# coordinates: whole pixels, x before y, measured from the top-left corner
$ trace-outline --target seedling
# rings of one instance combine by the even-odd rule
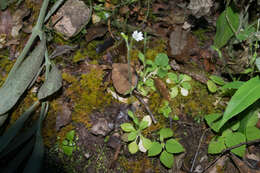
[[[169,128],[162,128],[159,132],[160,138],[160,142],[152,142],[151,146],[148,151],[148,156],[151,156],[149,157],[160,155],[160,160],[167,168],[171,168],[174,162],[174,156],[173,154],[184,152],[185,150],[181,144],[176,140],[171,137],[173,137],[173,133],[171,129]]]
[[[134,154],[139,150],[142,152],[146,152],[151,146],[151,141],[147,138],[144,137],[141,132],[145,129],[151,125],[151,120],[150,116],[145,116],[140,123],[139,119],[130,111],[128,111],[128,114],[132,119],[134,123],[134,125],[130,123],[125,123],[121,124],[121,127],[123,131],[129,133],[127,134],[128,142],[132,142],[128,145],[129,152],[132,154]],[[139,144],[138,142],[139,140]]]
[[[76,144],[74,140],[76,139],[74,139],[75,137],[75,130],[73,130],[69,131],[66,135],[65,141],[64,139],[62,142],[62,143],[61,147],[63,151],[67,156],[71,156],[74,150],[75,151],[77,149]]]
[[[143,70],[139,72],[141,79],[138,83],[138,84],[137,88],[140,93],[145,96],[147,95],[149,91],[155,91],[156,89],[154,84],[153,77],[155,77],[157,76],[161,78],[165,77],[167,75],[168,71],[170,68],[169,64],[169,60],[167,54],[163,53],[158,53],[154,61],[154,62],[151,60],[146,60],[144,54],[140,52],[138,56],[143,65]]]
[[[167,77],[168,77],[166,81],[169,84],[174,84],[170,91],[170,96],[171,98],[175,98],[178,94],[180,88],[181,95],[186,96],[188,95],[190,88],[191,90],[191,86],[189,82],[190,80],[191,82],[191,77],[185,74],[181,74],[178,76],[177,74],[170,72],[171,73],[167,73]]]
[[[172,110],[170,106],[169,107],[169,102],[168,101],[164,101],[163,104],[163,106],[159,108],[158,112],[162,114],[163,114],[163,116],[167,118],[171,117]],[[179,117],[176,115],[175,114],[172,118],[174,119],[172,120],[179,120]]]
[[[212,75],[208,78],[210,78],[207,82],[207,86],[210,92],[214,93],[217,92],[218,88],[217,85],[222,86],[223,86],[227,83],[220,77],[215,75]]]

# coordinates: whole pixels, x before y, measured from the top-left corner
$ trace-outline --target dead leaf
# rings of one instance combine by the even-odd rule
[[[130,91],[129,73],[128,72],[128,64],[116,63],[115,62],[112,66],[112,78],[113,84],[116,90],[119,94],[123,94],[123,95]],[[132,81],[131,79],[132,84],[132,87],[135,87],[137,85],[137,81],[138,79],[136,74],[135,73],[134,69],[131,67]]]
[[[165,83],[160,79],[159,78],[155,78],[154,81],[156,89],[157,89],[164,99],[168,100],[169,102],[170,100],[170,95]]]
[[[2,34],[9,35],[11,31],[12,27],[12,17],[9,11],[10,10],[6,10],[4,11],[0,11],[0,35]]]
[[[70,107],[69,109],[68,103],[64,103],[60,101],[60,104],[58,105],[62,105],[62,109],[61,111],[57,113],[56,122],[56,131],[58,131],[63,127],[67,125],[71,122],[72,118],[71,120],[71,112],[72,114]]]

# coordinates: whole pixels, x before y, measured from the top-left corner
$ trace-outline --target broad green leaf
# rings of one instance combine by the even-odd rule
[[[124,123],[120,125],[123,131],[128,132],[132,132],[136,131],[132,124],[128,123]]]
[[[215,75],[211,75],[209,78],[215,83],[222,86],[223,84],[224,86],[226,82],[220,77]]]
[[[161,153],[162,149],[162,147],[160,143],[158,142],[153,142],[149,150],[148,151],[148,155],[149,157],[159,155],[157,154]]]
[[[175,87],[171,88],[170,92],[170,96],[172,99],[176,97],[178,94],[178,88],[176,85]]]
[[[258,57],[257,59],[256,57],[255,63],[257,67],[258,71],[260,71],[260,57]]]
[[[183,147],[177,140],[173,139],[170,139],[166,141],[165,147],[167,152],[172,153],[177,153],[184,152],[185,150]]]
[[[220,88],[222,89],[238,89],[246,82],[238,81],[233,81],[235,82],[230,82],[225,84],[225,85]]]
[[[132,131],[134,132],[130,132],[128,135],[128,141],[132,141],[136,139],[138,134],[137,131]]]
[[[236,115],[244,110],[253,103],[260,98],[260,82],[259,77],[254,77],[248,81],[238,89],[229,102],[227,107],[225,111],[221,122],[218,128],[218,130],[230,119],[234,117]]]
[[[149,122],[144,120],[143,120],[140,122],[139,129],[142,130],[148,127]]]
[[[74,139],[75,134],[75,130],[73,130],[69,131],[66,135],[66,139],[70,140],[68,141],[73,141]]]
[[[0,89],[0,116],[5,114],[7,112],[13,107],[29,86],[33,80],[36,76],[42,64],[46,48],[46,45],[45,40],[42,40],[34,49],[29,55],[30,56],[23,58],[25,59],[20,59],[18,58],[16,62],[12,68],[5,82]]]
[[[232,130],[235,131],[239,129],[240,125],[240,121],[234,121],[234,123],[231,127]]]
[[[185,74],[180,74],[179,78],[181,82],[184,82],[191,81],[191,77]]]
[[[259,101],[255,103],[248,108],[244,111],[239,114],[242,118],[240,121],[240,126],[238,130],[240,132],[244,134],[246,134],[246,131],[247,127],[254,126],[255,126],[258,121],[258,110],[260,105],[260,101]]]
[[[222,137],[214,137],[210,142],[210,144],[208,146],[208,153],[211,154],[218,154],[222,152],[222,151],[226,149],[225,143],[224,142],[224,138]]]
[[[169,128],[163,128],[159,131],[160,137],[160,141],[164,141],[163,140],[173,136],[173,131]]]
[[[132,142],[128,145],[129,152],[132,154],[135,154],[138,150],[138,146],[136,142],[134,141]]]
[[[151,140],[142,136],[141,137],[142,143],[145,149],[148,150],[150,148],[151,148],[152,143]]]
[[[254,25],[248,25],[245,29],[240,31],[237,36],[237,37],[240,41],[244,41],[248,39],[248,37],[249,39],[251,35],[255,32],[256,32],[256,28],[254,27],[252,26]]]
[[[172,83],[177,83],[178,79],[178,78],[177,74],[170,72],[171,73],[167,73],[168,78],[169,78]]]
[[[157,72],[157,74],[160,78],[164,78],[167,74],[168,70],[160,68],[159,68]]]
[[[254,126],[250,126],[246,128],[246,135],[247,141],[250,141],[260,139],[260,129]]]
[[[221,13],[221,14],[218,18],[216,24],[216,34],[214,40],[214,46],[219,49],[225,45],[227,44],[227,43],[234,34],[233,29],[232,31],[232,27],[235,31],[236,32],[239,26],[239,14],[234,12],[233,11],[231,7],[227,7],[227,9]]]
[[[155,63],[157,66],[164,67],[168,65],[169,64],[169,60],[167,54],[163,53],[159,53],[159,55],[158,53],[155,59]]]
[[[60,72],[58,68],[53,64],[51,64],[51,68],[48,74],[47,80],[46,80],[40,88],[38,93],[37,96],[39,100],[41,100],[46,98],[52,95],[58,91],[62,86],[62,77]]]
[[[163,164],[165,166],[168,168],[171,168],[174,162],[174,158],[173,155],[165,151],[163,151],[160,156],[160,160]]]
[[[218,131],[218,127],[221,119],[219,119],[223,116],[222,115],[221,113],[212,113],[214,114],[209,114],[204,117],[204,118],[209,126],[210,126],[210,128],[216,132]]]
[[[209,80],[207,82],[207,86],[209,90],[211,93],[215,93],[217,90],[218,89],[216,85],[213,81]]]
[[[182,82],[181,85],[184,89],[189,90],[191,89],[191,87],[190,83],[186,82]]]
[[[238,144],[245,142],[246,142],[246,138],[245,135],[239,132],[234,132],[236,133],[229,133],[225,138],[225,143],[227,147],[231,147]],[[243,157],[245,153],[246,147],[246,145],[243,145],[239,147],[231,150],[231,152],[241,157]]]

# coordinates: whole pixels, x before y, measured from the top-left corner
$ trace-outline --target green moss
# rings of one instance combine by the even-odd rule
[[[146,54],[145,55],[147,59],[154,60],[157,54],[160,53],[166,53],[167,43],[163,40],[155,40],[151,46],[151,47],[146,50]]]
[[[205,33],[212,31],[209,29],[204,29],[200,28],[200,29],[193,31],[193,33],[200,42],[201,45],[203,45],[206,41],[210,39]]]
[[[85,74],[82,74],[79,80],[73,82],[70,87],[66,90],[66,95],[71,98],[71,99],[74,104],[74,110],[72,116],[72,120],[77,121],[75,122],[80,122],[86,125],[86,127],[91,127],[89,115],[93,110],[101,110],[112,102],[112,96],[105,91],[106,87],[106,84],[103,84],[103,71],[100,69],[96,68],[92,68],[89,73]]]

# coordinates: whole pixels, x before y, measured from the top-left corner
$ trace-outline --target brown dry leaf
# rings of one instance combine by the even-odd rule
[[[260,171],[258,170],[251,169],[251,168],[236,156],[233,154],[232,153],[231,157],[236,166],[239,170],[241,173],[260,173]]]
[[[58,112],[56,119],[56,131],[58,131],[63,127],[67,125],[71,122],[72,118],[71,117],[71,113],[72,113],[68,105],[68,103],[62,103],[60,100],[59,105],[62,105],[62,110]]]
[[[159,78],[155,78],[154,81],[156,89],[157,89],[164,99],[168,100],[169,102],[170,100],[170,95],[165,83],[160,79]]]
[[[87,35],[86,33],[85,39],[87,43],[97,38],[102,37],[108,32],[106,31],[108,31],[106,26],[104,25],[96,25],[98,26],[94,26],[87,29]]]
[[[119,94],[126,94],[129,90],[130,92],[129,72],[128,74],[128,64],[116,63],[115,62],[112,66],[112,78],[113,84],[116,90]],[[134,69],[131,66],[132,80],[132,85],[134,88],[137,84],[138,79],[136,74],[135,73]]]
[[[12,17],[9,11],[10,10],[6,10],[4,11],[0,11],[0,35],[2,34],[9,35],[11,33],[12,25]]]

